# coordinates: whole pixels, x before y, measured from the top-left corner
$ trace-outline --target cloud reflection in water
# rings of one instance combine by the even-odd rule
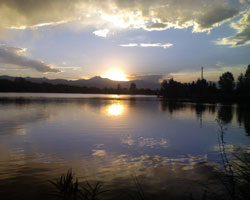
[[[158,139],[150,138],[140,137],[136,139],[134,139],[130,136],[129,136],[122,139],[121,138],[121,143],[130,146],[135,146],[143,148],[143,147],[156,148],[166,148],[168,147],[168,143],[166,139],[162,138]]]

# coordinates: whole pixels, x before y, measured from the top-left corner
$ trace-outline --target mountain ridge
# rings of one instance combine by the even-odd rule
[[[122,88],[129,88],[131,84],[131,83],[135,83],[137,88],[140,89],[151,89],[153,90],[160,89],[160,83],[158,83],[142,80],[119,81],[114,81],[107,78],[103,78],[99,76],[94,76],[93,78],[87,79],[70,80],[62,79],[49,79],[45,77],[38,78],[28,77],[21,77],[28,81],[36,83],[44,83],[42,82],[53,84],[53,85],[60,84],[73,86],[88,87],[96,87],[102,89],[106,87],[107,88],[117,88],[117,87],[119,83]],[[5,79],[13,81],[17,78],[21,78],[19,77],[15,77],[6,75],[2,75],[1,74],[0,79]]]

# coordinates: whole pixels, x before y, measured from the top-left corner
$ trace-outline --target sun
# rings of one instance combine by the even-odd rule
[[[115,69],[117,70],[112,70],[108,72],[101,76],[104,78],[107,78],[111,80],[118,81],[130,81],[127,79],[127,75],[120,70],[119,70]]]

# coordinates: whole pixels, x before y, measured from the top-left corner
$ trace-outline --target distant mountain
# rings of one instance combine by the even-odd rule
[[[4,79],[12,81],[14,81],[16,77],[6,76],[8,75],[2,75],[4,76],[0,76],[0,79]]]
[[[44,83],[42,82],[53,84],[58,84],[69,85],[85,87],[96,87],[101,89],[105,87],[110,88],[117,88],[118,84],[120,84],[122,88],[129,88],[131,83],[135,83],[137,88],[139,89],[146,88],[154,90],[160,88],[160,84],[159,83],[142,80],[124,81],[115,81],[105,78],[103,78],[99,76],[96,76],[89,79],[68,80],[62,79],[49,79],[45,77],[41,78],[37,78],[27,77],[23,78],[28,81],[38,83]],[[14,77],[3,75],[5,76],[0,76],[0,79],[5,79],[13,81],[14,79],[18,77]]]

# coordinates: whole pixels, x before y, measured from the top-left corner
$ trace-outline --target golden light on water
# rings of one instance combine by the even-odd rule
[[[107,78],[111,80],[118,81],[130,81],[127,79],[127,75],[120,70],[117,69],[113,70],[112,70],[108,72],[101,76],[104,78]]]
[[[113,104],[109,106],[107,112],[108,110],[108,114],[114,116],[118,116],[123,114],[124,110],[124,106],[120,104]]]

